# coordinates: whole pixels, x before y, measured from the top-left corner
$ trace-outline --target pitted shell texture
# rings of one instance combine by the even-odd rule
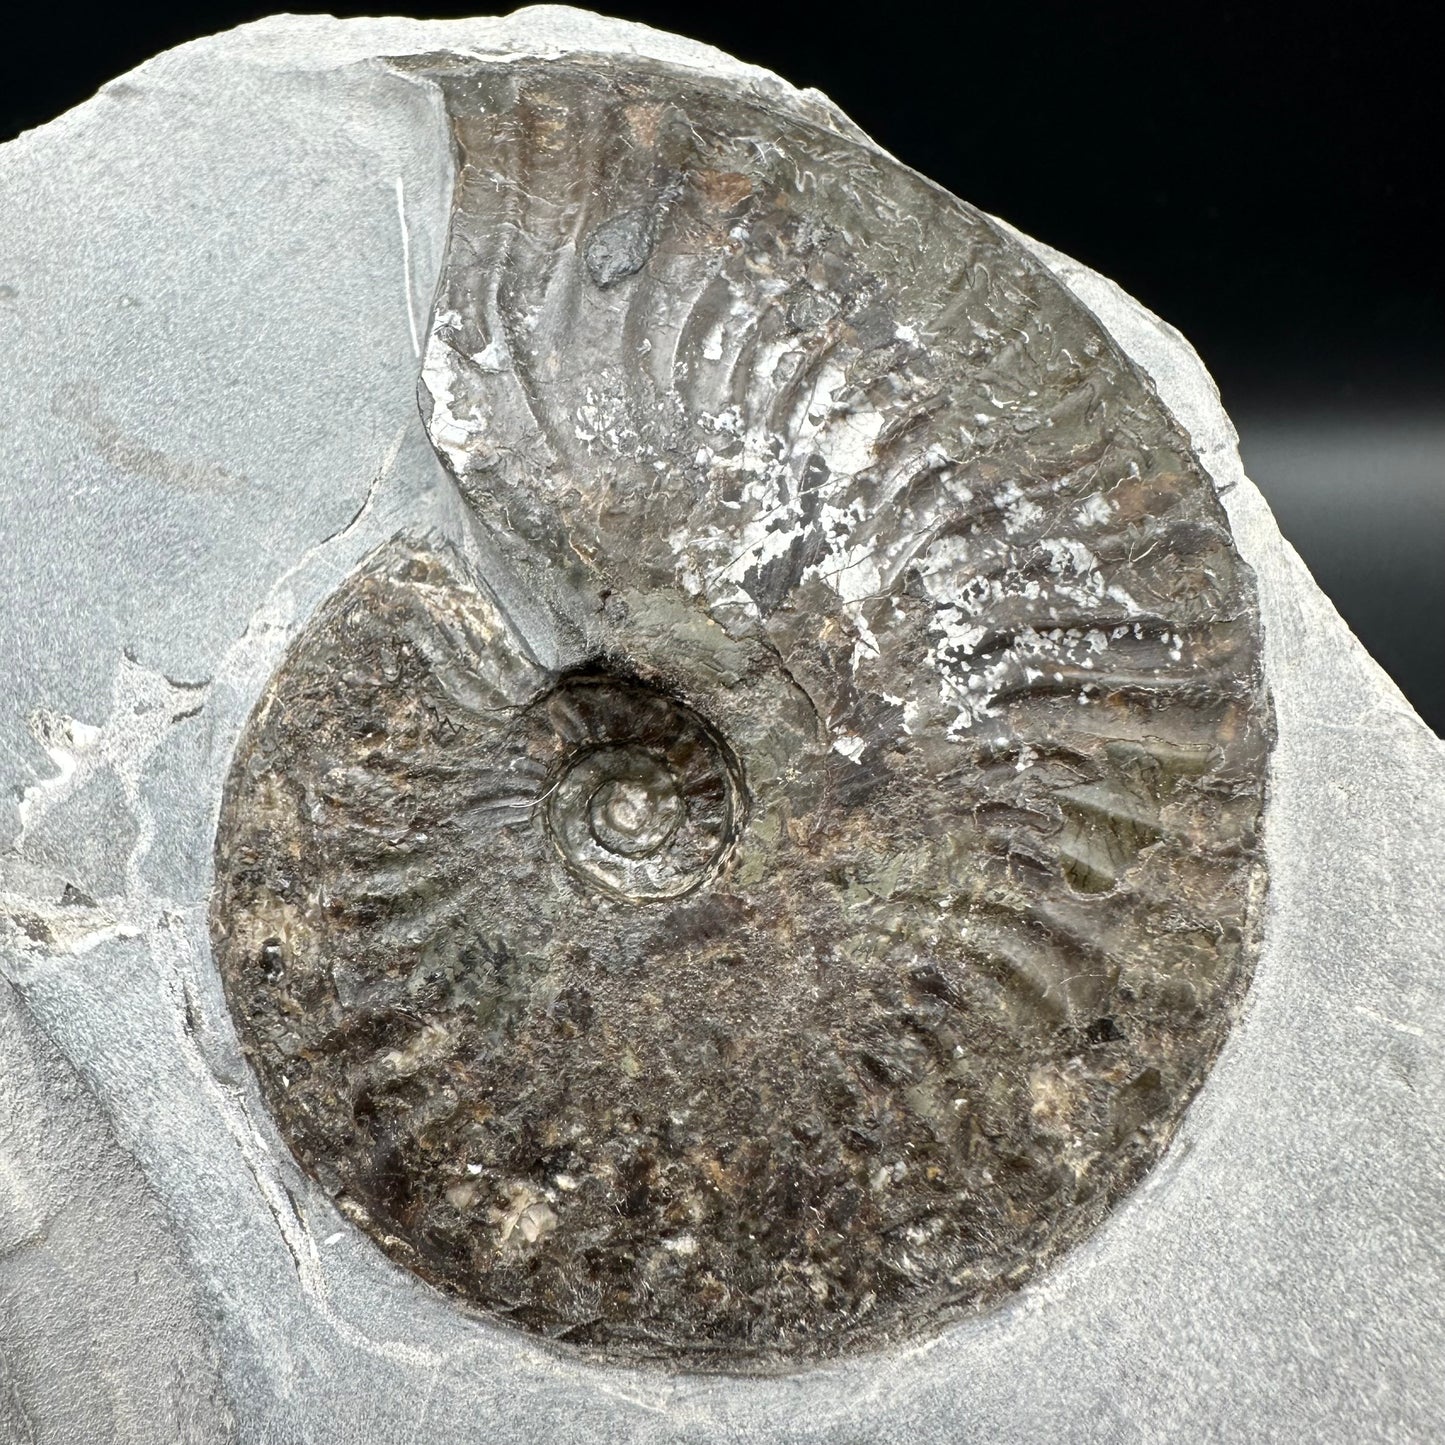
[[[825,108],[631,60],[485,63],[446,57],[419,66],[447,97],[459,166],[451,238],[429,331],[420,402],[432,440],[466,502],[472,539],[409,531],[374,552],[297,636],[239,740],[218,830],[212,937],[234,1015],[263,1093],[297,1159],[387,1254],[458,1300],[537,1335],[606,1359],[763,1371],[923,1335],[1014,1290],[1096,1227],[1164,1150],[1234,1020],[1252,966],[1268,724],[1253,586],[1187,438],[1091,317],[994,224],[875,151]]]

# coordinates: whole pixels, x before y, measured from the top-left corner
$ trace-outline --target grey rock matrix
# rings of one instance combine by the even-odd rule
[[[830,1440],[1432,1439],[1443,1427],[1438,1211],[1445,761],[1435,740],[1333,615],[1244,477],[1213,387],[1183,340],[1100,278],[940,193],[877,150],[824,100],[685,40],[551,8],[467,23],[276,19],[163,56],[2,153],[6,691],[0,699],[0,951],[5,979],[0,1133],[0,1430],[15,1440]]]

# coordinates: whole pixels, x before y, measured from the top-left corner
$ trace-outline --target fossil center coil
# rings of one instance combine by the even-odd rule
[[[545,805],[546,825],[558,852],[577,876],[621,898],[636,902],[677,897],[696,889],[718,867],[734,837],[742,812],[740,783],[727,746],[697,714],[683,704],[641,684],[603,678],[572,679],[550,694],[540,708],[563,749]]]

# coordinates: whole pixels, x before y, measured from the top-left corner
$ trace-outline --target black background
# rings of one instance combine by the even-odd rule
[[[1428,4],[1084,4],[975,0],[952,7],[614,4],[610,13],[686,33],[826,92],[885,148],[961,196],[1102,271],[1184,332],[1201,352],[1240,431],[1246,466],[1335,604],[1437,732],[1445,732],[1445,376],[1438,345],[1445,314],[1445,81]],[[92,15],[65,6],[6,19],[0,66],[0,139],[49,120],[160,49],[267,14],[271,6],[202,3],[186,6],[115,5]],[[435,18],[476,12],[487,0],[426,10]]]

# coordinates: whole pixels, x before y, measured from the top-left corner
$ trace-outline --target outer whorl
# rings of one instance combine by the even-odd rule
[[[888,159],[827,113],[639,61],[478,63],[448,58],[430,66],[452,113],[458,173],[448,254],[430,326],[421,398],[431,436],[509,582],[432,537],[403,535],[371,556],[298,636],[239,741],[217,839],[214,945],[242,1037],[279,1126],[301,1163],[394,1259],[495,1317],[605,1356],[755,1371],[912,1337],[1005,1295],[1091,1231],[1160,1155],[1235,1017],[1251,969],[1268,726],[1252,583],[1185,435],[1091,317],[990,221]],[[547,648],[508,597],[544,616]]]

